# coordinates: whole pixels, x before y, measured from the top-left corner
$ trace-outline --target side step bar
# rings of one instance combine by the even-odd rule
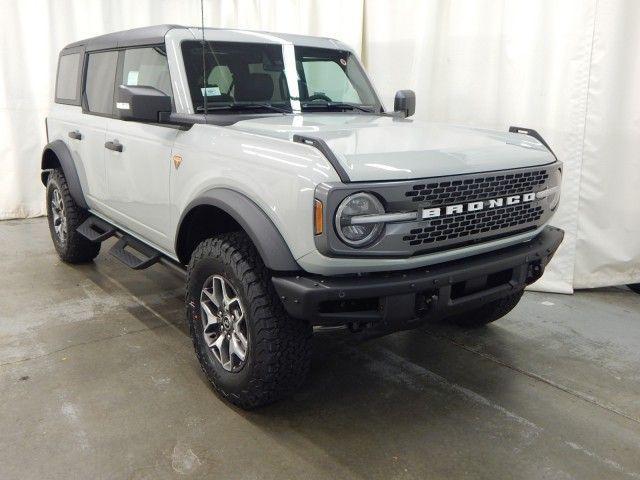
[[[76,229],[79,233],[91,241],[99,243],[107,239],[116,234],[116,229],[111,225],[99,218],[94,216],[91,216]]]
[[[141,242],[128,235],[123,235],[113,247],[109,251],[110,254],[127,266],[135,270],[139,270],[147,268],[160,260],[161,254],[155,250]]]
[[[103,220],[95,216],[91,216],[77,228],[77,231],[86,238],[94,242],[100,243],[113,236],[119,237],[118,242],[108,251],[111,255],[130,268],[137,270],[148,268],[162,259],[162,254],[153,248],[125,233],[117,230],[114,226]]]

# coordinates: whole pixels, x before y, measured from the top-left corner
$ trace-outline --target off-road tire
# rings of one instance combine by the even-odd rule
[[[462,327],[473,328],[479,328],[501,318],[511,311],[519,302],[525,290],[521,290],[506,297],[486,304],[474,310],[464,313],[451,316],[446,319],[447,323],[452,323]]]
[[[270,274],[249,238],[242,232],[233,232],[207,239],[200,243],[193,253],[187,270],[186,293],[186,312],[194,347],[202,369],[216,391],[227,400],[244,409],[251,409],[271,403],[289,395],[299,388],[306,376],[310,364],[312,329],[308,322],[291,318],[284,309],[270,279]],[[221,363],[216,360],[205,342],[200,305],[200,296],[205,281],[213,275],[221,275],[232,285],[243,306],[249,339],[246,358],[240,370],[232,372],[224,369]]]
[[[70,194],[66,178],[61,170],[55,168],[48,176],[46,192],[46,204],[50,234],[55,248],[61,260],[73,264],[91,262],[100,252],[100,243],[96,243],[89,240],[76,231],[77,227],[84,222],[89,215],[87,211],[78,206]],[[52,198],[56,189],[59,193],[64,207],[63,211],[66,222],[66,238],[63,240],[56,234],[52,209]]]

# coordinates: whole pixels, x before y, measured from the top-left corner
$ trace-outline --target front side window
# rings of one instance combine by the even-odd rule
[[[172,95],[171,81],[165,48],[158,45],[158,47],[127,49],[124,53],[124,58],[122,76],[120,80],[120,85],[135,86],[148,86],[156,88],[165,94],[171,97]]]
[[[57,100],[65,100],[70,101],[78,99],[78,84],[81,55],[80,53],[73,53],[75,54],[62,55],[59,60],[58,73],[57,72],[56,91],[55,96]]]
[[[341,50],[305,47],[295,47],[295,68],[285,69],[282,44],[270,44],[229,42],[205,42],[204,50],[200,41],[184,41],[181,46],[194,109],[197,113],[206,111],[219,112],[242,110],[254,110],[258,112],[280,111],[292,112],[292,100],[300,101],[302,111],[354,111],[381,112],[381,106],[367,78],[354,55],[350,52]],[[300,97],[293,97],[288,86],[297,83]],[[294,75],[294,79],[288,79],[286,75]]]
[[[108,51],[104,52],[92,53],[88,55],[85,88],[86,102],[88,110],[93,113],[104,114],[109,115],[113,114],[114,101],[113,100],[116,68],[118,56],[118,52],[114,51]]]

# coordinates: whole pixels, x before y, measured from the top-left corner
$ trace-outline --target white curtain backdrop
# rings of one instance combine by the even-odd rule
[[[414,88],[418,101],[416,119],[472,125],[505,130],[511,125],[534,128],[542,134],[565,165],[562,203],[552,223],[566,230],[565,241],[536,289],[568,293],[577,288],[640,282],[640,92],[640,2],[633,0],[484,0],[205,0],[205,26],[267,30],[335,37],[349,44],[359,53],[387,107],[391,107],[396,89]],[[39,181],[39,155],[45,142],[44,117],[53,96],[57,55],[62,46],[75,40],[114,31],[161,23],[200,25],[200,0],[0,0],[0,173],[0,219],[44,215],[44,191]]]

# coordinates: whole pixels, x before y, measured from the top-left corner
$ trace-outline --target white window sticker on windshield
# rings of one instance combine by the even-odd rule
[[[211,87],[201,88],[201,92],[204,98],[205,94],[205,90],[206,91],[206,95],[207,97],[212,96],[219,96],[221,95],[220,88],[216,86],[215,87]]]
[[[127,77],[127,85],[136,85],[138,84],[138,80],[139,72],[137,71],[129,71]]]

